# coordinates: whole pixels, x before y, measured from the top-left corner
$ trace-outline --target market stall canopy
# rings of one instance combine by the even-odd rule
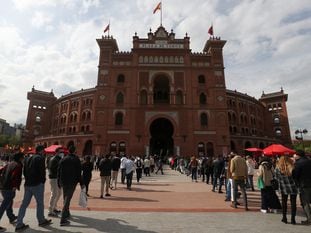
[[[263,149],[253,147],[251,148],[247,148],[244,150],[251,152],[263,152]]]
[[[56,151],[56,149],[61,148],[63,149],[65,153],[69,153],[68,152],[67,148],[66,148],[61,145],[52,145],[44,149],[44,152],[47,154],[54,154]]]
[[[285,155],[292,155],[296,152],[295,151],[280,144],[273,144],[263,149],[263,153],[268,156]]]

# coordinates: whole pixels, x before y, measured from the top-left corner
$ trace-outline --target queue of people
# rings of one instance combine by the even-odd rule
[[[38,225],[44,227],[51,224],[53,220],[45,218],[44,211],[44,188],[46,180],[46,167],[48,171],[48,175],[51,192],[48,209],[48,217],[60,217],[60,226],[70,225],[70,203],[78,183],[82,189],[86,188],[86,193],[89,197],[89,185],[92,179],[92,173],[94,168],[100,172],[101,184],[99,198],[110,197],[110,190],[117,189],[118,172],[121,170],[121,183],[126,184],[126,189],[131,190],[133,181],[133,174],[136,173],[137,184],[141,179],[143,174],[147,176],[154,172],[163,174],[163,160],[152,156],[139,157],[110,155],[102,156],[97,159],[86,155],[82,162],[75,152],[75,147],[71,145],[66,156],[62,147],[58,148],[53,156],[46,160],[43,146],[39,145],[34,155],[25,158],[23,153],[15,153],[11,161],[0,170],[0,188],[3,198],[0,208],[0,221],[5,211],[11,224],[16,224],[15,232],[20,232],[30,227],[22,221],[33,196],[35,200]],[[213,192],[223,193],[222,187],[225,186],[225,201],[231,201],[231,208],[238,208],[240,204],[238,200],[242,195],[244,209],[248,212],[247,190],[255,192],[254,181],[254,174],[258,177],[257,187],[260,191],[261,197],[261,212],[265,213],[282,211],[282,223],[290,223],[287,219],[287,206],[288,198],[290,199],[291,213],[290,224],[296,224],[297,200],[298,194],[307,219],[302,224],[311,225],[310,201],[311,193],[311,160],[305,156],[304,151],[298,151],[293,159],[286,155],[281,156],[273,162],[269,157],[260,157],[258,165],[250,156],[244,157],[232,152],[227,157],[219,156],[214,158],[206,157],[197,159],[194,155],[189,159],[180,157],[169,159],[170,167],[190,176],[193,181],[198,182],[199,178],[208,184],[210,180]],[[12,207],[16,191],[20,189],[23,174],[25,178],[24,195],[17,216],[13,212]],[[61,196],[63,196],[63,205],[62,209],[57,206]],[[281,203],[277,193],[278,191],[281,197]],[[0,233],[6,228],[0,227]],[[256,175],[256,166],[259,170]],[[154,169],[157,164],[157,170]]]

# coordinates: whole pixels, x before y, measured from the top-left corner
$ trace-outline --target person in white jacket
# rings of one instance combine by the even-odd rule
[[[253,191],[255,191],[254,186],[253,179],[255,171],[255,163],[252,157],[251,156],[247,156],[246,159],[247,159],[246,162],[248,170],[248,172],[247,187],[249,188]]]

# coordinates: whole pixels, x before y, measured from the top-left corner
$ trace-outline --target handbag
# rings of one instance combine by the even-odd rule
[[[273,178],[271,181],[271,185],[274,190],[278,190],[279,188],[279,184],[277,179]]]
[[[260,189],[263,189],[265,187],[264,182],[262,177],[258,177],[257,183],[257,187]]]
[[[81,189],[79,201],[79,206],[83,207],[84,208],[88,207],[87,206],[87,201],[86,188],[82,188],[84,189]]]

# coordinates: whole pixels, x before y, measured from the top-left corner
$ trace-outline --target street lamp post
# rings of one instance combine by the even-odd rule
[[[303,141],[303,134],[307,134],[308,132],[308,130],[306,129],[300,130],[302,129],[297,129],[295,132],[296,136],[297,134],[296,138],[297,140],[301,140],[302,146],[303,146],[303,150],[305,150],[304,144]]]

